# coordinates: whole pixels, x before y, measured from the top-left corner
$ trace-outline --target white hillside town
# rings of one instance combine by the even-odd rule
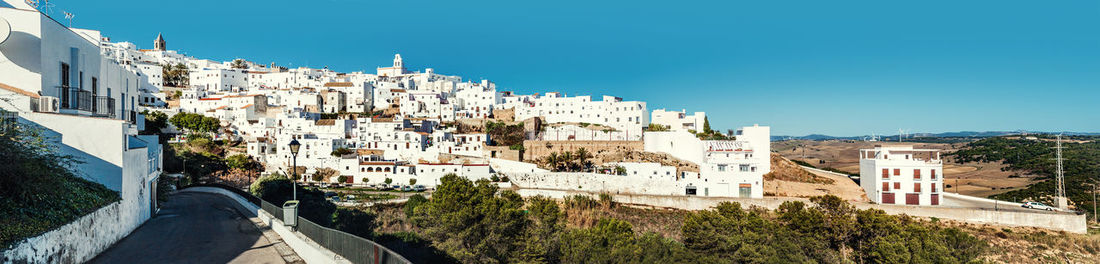
[[[1080,217],[1056,208],[1036,213],[1031,206],[946,192],[941,150],[907,145],[879,145],[858,151],[859,177],[832,167],[817,168],[802,160],[781,156],[785,142],[777,142],[773,153],[772,126],[751,121],[714,131],[706,113],[685,105],[652,105],[629,94],[569,94],[559,91],[519,91],[488,79],[446,75],[461,69],[438,69],[422,66],[431,60],[409,52],[371,51],[385,61],[361,61],[367,71],[342,72],[327,68],[292,67],[240,58],[229,60],[200,58],[169,47],[173,32],[147,32],[152,43],[112,40],[109,32],[71,27],[73,14],[65,12],[67,22],[50,16],[48,0],[0,0],[0,141],[13,149],[32,144],[44,157],[57,158],[63,173],[43,173],[102,188],[107,201],[87,207],[56,225],[23,235],[0,253],[0,262],[31,263],[115,263],[117,259],[98,260],[106,252],[154,225],[200,217],[225,217],[234,222],[210,223],[209,229],[238,229],[237,220],[258,228],[214,232],[217,237],[236,232],[244,234],[243,251],[280,251],[272,255],[288,263],[363,263],[369,254],[375,263],[413,263],[386,247],[424,242],[432,251],[441,244],[420,222],[440,215],[438,207],[458,207],[437,198],[467,191],[519,205],[501,213],[519,217],[558,214],[558,209],[527,209],[536,202],[565,204],[559,223],[575,210],[618,212],[615,203],[657,210],[712,210],[729,219],[724,210],[740,206],[761,220],[754,210],[820,210],[828,205],[815,199],[836,199],[855,211],[1042,228],[1081,233],[1086,230]],[[630,221],[584,215],[586,228],[621,229],[634,236]],[[375,231],[391,224],[406,229],[384,234]],[[854,151],[835,151],[837,155],[855,161]],[[392,217],[397,211],[398,219],[382,224],[373,219]],[[1062,175],[1061,137],[1056,158]],[[335,220],[371,223],[351,227]],[[212,258],[214,263],[252,260]],[[681,224],[694,215],[676,213]],[[228,205],[199,196],[222,197]],[[638,231],[651,232],[652,226],[638,225]],[[553,239],[563,238],[564,224]],[[552,226],[538,217],[537,226]],[[208,226],[202,219],[187,224]],[[97,199],[82,196],[64,201]],[[442,228],[430,232],[459,233]],[[478,214],[498,214],[480,208]]]

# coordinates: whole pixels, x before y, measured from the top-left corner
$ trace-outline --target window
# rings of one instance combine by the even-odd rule
[[[883,169],[882,170],[882,178],[885,179],[889,178],[889,169],[885,168]]]
[[[921,192],[921,184],[919,183],[914,183],[914,192],[918,193]]]
[[[894,182],[894,189],[901,189],[900,184],[900,182]]]
[[[889,184],[888,182],[883,182],[882,185],[882,191],[890,191]]]
[[[937,186],[934,182],[930,187],[931,187],[931,191],[932,193],[936,193],[937,191]]]
[[[750,165],[744,164],[739,165],[741,173],[742,172],[746,172],[750,171]]]
[[[919,169],[914,169],[914,179],[916,180],[920,180],[921,178],[921,170]]]
[[[900,176],[900,169],[894,169],[893,175],[896,176]]]
[[[931,171],[930,175],[932,180],[935,180],[936,178],[936,171],[935,169],[931,169]]]
[[[719,171],[726,171],[726,165],[724,164],[721,164],[717,165],[718,172]]]

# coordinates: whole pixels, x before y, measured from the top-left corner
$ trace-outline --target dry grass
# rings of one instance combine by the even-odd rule
[[[1100,234],[1074,234],[1063,232],[1056,232],[1044,229],[1027,227],[1009,227],[985,224],[976,224],[953,221],[939,221],[943,225],[949,227],[956,227],[989,243],[990,248],[981,259],[991,263],[1100,263]]]
[[[832,179],[820,176],[809,172],[793,162],[775,153],[771,153],[771,172],[764,175],[764,180],[769,181],[777,180],[795,182],[815,183],[824,184],[832,184],[836,182]]]

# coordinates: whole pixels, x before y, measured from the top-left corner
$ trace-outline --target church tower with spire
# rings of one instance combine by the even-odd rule
[[[158,36],[154,42],[155,49],[158,50],[162,51],[166,51],[166,43],[161,34],[158,33]]]

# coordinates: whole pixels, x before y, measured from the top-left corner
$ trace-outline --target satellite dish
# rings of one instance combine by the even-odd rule
[[[9,37],[11,33],[11,29],[10,25],[5,19],[1,18],[0,19],[0,44],[4,43]]]

